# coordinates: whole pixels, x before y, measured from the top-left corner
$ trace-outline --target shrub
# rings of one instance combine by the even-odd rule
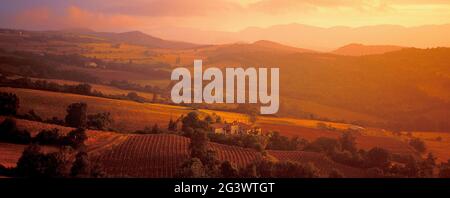
[[[307,145],[304,150],[308,151],[317,152],[322,152],[328,154],[334,153],[335,151],[340,149],[340,145],[338,141],[338,140],[331,138],[321,137],[319,138]]]
[[[177,178],[202,178],[207,177],[206,171],[200,159],[196,158],[191,158],[182,165],[176,175]]]
[[[65,118],[65,122],[67,126],[78,128],[82,128],[86,127],[87,121],[87,104],[85,103],[74,103],[70,105],[69,105],[67,109],[67,114]]]
[[[311,178],[318,177],[318,171],[313,164],[307,163],[309,164],[301,164],[289,161],[284,161],[286,162],[279,162],[274,164],[274,177],[281,178]]]
[[[424,153],[426,150],[426,146],[424,141],[419,138],[414,138],[410,140],[409,145],[413,147],[414,149],[420,153]]]
[[[85,129],[79,128],[68,133],[63,139],[63,144],[71,147],[77,149],[83,147],[84,147],[84,141],[88,139]]]
[[[62,138],[59,132],[59,129],[55,128],[51,130],[45,130],[45,129],[40,132],[33,138],[34,142],[39,144],[46,145],[57,145],[61,144],[61,138]]]
[[[369,151],[367,154],[367,158],[366,162],[369,167],[375,167],[383,169],[389,166],[390,162],[391,154],[385,149],[379,147],[375,147],[370,150]]]
[[[64,120],[60,119],[56,117],[52,117],[51,119],[48,119],[44,122],[57,125],[63,125],[65,124]]]
[[[19,107],[19,99],[15,94],[11,93],[0,92],[0,115],[16,115]]]
[[[35,113],[34,110],[30,110],[28,113],[21,116],[19,117],[22,117],[24,119],[34,121],[42,122],[43,120],[40,116]]]
[[[87,116],[87,127],[95,130],[107,130],[109,127],[113,122],[113,120],[109,112],[105,112],[103,113],[99,113]]]
[[[233,164],[228,161],[223,161],[220,167],[221,176],[224,178],[237,178],[238,176],[238,170]]]
[[[31,139],[31,137],[30,133],[26,130],[19,130],[17,127],[16,121],[15,120],[10,118],[6,118],[0,125],[0,140],[1,140],[13,143],[26,144],[30,143]]]
[[[191,137],[190,149],[192,158],[197,158],[201,160],[202,160],[203,163],[206,156],[208,148],[208,141],[209,141],[206,134],[207,133],[202,130],[195,130]]]
[[[90,162],[88,158],[88,154],[85,152],[78,152],[75,158],[75,160],[72,166],[70,174],[73,177],[87,177],[89,176],[91,172],[90,167]]]
[[[439,173],[439,177],[442,178],[450,178],[450,160],[448,160],[447,163],[441,163]]]
[[[350,151],[348,152],[355,153],[357,150],[356,141],[356,137],[353,136],[351,132],[344,132],[341,137],[338,139],[341,146],[341,149],[345,151]]]
[[[61,150],[58,152],[46,154],[41,152],[41,148],[37,145],[31,145],[25,149],[17,164],[17,172],[19,176],[32,177],[66,177],[69,171],[70,163],[67,150]]]

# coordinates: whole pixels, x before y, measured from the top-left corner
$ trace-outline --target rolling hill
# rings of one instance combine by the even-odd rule
[[[381,45],[372,45],[354,44],[350,44],[345,46],[344,46],[332,51],[333,54],[349,56],[359,56],[368,55],[383,54],[389,52],[398,51],[404,48],[399,46]]]
[[[113,66],[102,69],[84,67],[82,63],[56,60],[47,63],[47,56],[28,60],[54,66],[56,70],[63,70],[63,74],[74,72],[96,77],[105,83],[115,80],[125,80],[145,86],[150,85],[165,89],[171,84],[168,76],[174,67],[192,67],[193,59],[203,59],[204,67],[280,67],[280,110],[278,116],[287,116],[305,119],[312,119],[328,120],[396,130],[441,131],[450,131],[448,116],[450,112],[449,78],[450,74],[447,64],[450,53],[449,48],[416,49],[408,48],[379,54],[362,56],[344,56],[326,53],[311,52],[302,48],[291,47],[269,41],[259,41],[252,43],[239,43],[203,46],[192,49],[173,50],[167,49],[154,49],[143,46],[127,44],[117,46],[109,41],[88,37],[66,43],[44,32],[39,33],[40,37],[19,37],[16,30],[0,36],[3,48],[37,52],[62,54],[70,52],[89,57],[88,61],[103,60],[101,61],[123,64],[118,68]],[[32,70],[28,63],[24,64],[14,62],[5,64],[0,70],[22,76],[25,71]],[[30,56],[20,56],[15,52],[6,55],[20,59],[26,59]],[[164,75],[149,75],[158,71],[164,71],[166,78],[160,78]],[[354,46],[362,51],[370,46]],[[26,72],[26,75],[37,75],[38,71]],[[71,57],[64,56],[60,59],[71,59]],[[7,42],[18,38],[18,42]],[[40,72],[44,75],[50,72]],[[50,77],[57,78],[59,74]]]
[[[88,114],[106,112],[110,112],[114,122],[111,126],[121,132],[132,132],[143,129],[157,124],[164,129],[171,118],[175,119],[194,110],[193,108],[168,105],[145,103],[140,103],[129,101],[110,99],[88,96],[27,89],[7,88],[1,86],[0,91],[14,93],[20,98],[21,102],[19,113],[27,113],[30,109],[45,119],[51,118],[55,116],[59,118],[64,118],[66,108],[69,104],[77,102],[84,102],[88,104]],[[337,138],[341,136],[342,132],[353,126],[348,124],[289,118],[269,117],[259,116],[257,120],[256,124],[262,128],[263,132],[276,131],[283,135],[290,137],[297,136],[312,141],[320,137]],[[363,133],[356,135],[356,140],[358,147],[368,150],[376,146],[380,146],[398,154],[409,154],[416,155],[416,152],[404,141],[391,137],[382,137],[371,134],[367,135]],[[233,122],[233,121],[248,122],[248,116],[243,114],[200,109],[198,109],[199,115],[214,114],[221,116],[224,121]],[[317,128],[317,123],[322,123],[327,125],[337,130],[326,130]]]
[[[93,160],[98,162],[102,165],[109,176],[114,177],[155,178],[168,178],[173,177],[177,169],[188,157],[189,139],[181,136],[164,134],[146,135],[136,135],[122,134],[110,132],[88,130],[87,150]],[[321,177],[326,177],[334,168],[341,172],[347,177],[365,177],[365,171],[337,163],[318,153],[297,151],[292,152],[278,151],[268,151],[269,155],[273,155],[276,160],[284,161],[286,160],[295,161],[303,163],[310,163],[317,167]],[[255,150],[232,146],[210,143],[210,147],[215,151],[219,160],[228,160],[239,167],[243,167],[261,158],[261,154]],[[4,143],[0,143],[0,164],[9,167],[14,167],[26,145],[21,145]],[[26,129],[32,132],[33,136],[43,129],[59,128],[63,133],[73,129],[70,128],[24,120],[17,119],[18,126],[22,129]],[[52,152],[58,149],[51,147],[45,147],[44,152]],[[0,121],[3,121],[4,117],[0,117]]]

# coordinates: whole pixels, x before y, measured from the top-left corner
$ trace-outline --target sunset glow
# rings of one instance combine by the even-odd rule
[[[172,27],[194,28],[204,30],[237,31],[249,27],[267,27],[282,24],[297,23],[322,27],[343,26],[348,26],[352,27],[385,24],[390,24],[406,26],[414,26],[450,23],[450,2],[441,0],[426,1],[422,0],[409,1],[397,0],[365,0],[361,1],[347,0],[316,1],[308,0],[299,1],[295,0],[246,0],[242,1],[234,0],[189,1],[181,0],[130,0],[125,2],[116,0],[72,1],[63,2],[48,0],[31,1],[25,0],[2,2],[0,25],[18,28],[46,29],[51,28],[56,29],[80,27],[92,28],[98,30],[113,30],[118,31],[139,29],[145,31],[150,31],[163,28]]]

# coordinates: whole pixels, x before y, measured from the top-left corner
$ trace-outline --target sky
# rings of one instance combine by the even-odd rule
[[[406,26],[418,26],[432,24],[450,24],[450,0],[297,0],[76,0],[13,0],[0,0],[0,27],[7,28],[41,30],[79,28],[87,28],[99,31],[129,31],[133,30],[148,31],[167,28],[189,28],[201,30],[226,31],[239,31],[249,27],[269,27],[275,25],[296,23],[322,27],[344,26],[355,27],[385,24],[390,24]]]

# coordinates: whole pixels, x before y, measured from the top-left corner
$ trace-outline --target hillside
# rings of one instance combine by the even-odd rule
[[[120,144],[110,150],[106,151],[98,157],[99,162],[103,163],[109,174],[122,177],[143,177],[147,178],[172,177],[175,173],[177,168],[188,156],[189,139],[180,136],[170,135],[134,135],[128,137],[127,141]],[[285,160],[296,161],[303,163],[312,163],[318,168],[321,176],[325,178],[334,167],[342,172],[348,177],[364,177],[364,171],[343,165],[338,164],[319,154],[310,152],[301,152],[269,151],[269,154],[281,161]],[[212,149],[217,152],[217,156],[219,160],[228,160],[239,167],[243,167],[261,158],[260,154],[254,150],[237,147],[211,143]]]
[[[140,45],[145,46],[150,48],[173,49],[185,49],[199,47],[200,45],[185,42],[173,41],[164,40],[160,38],[154,37],[139,31],[134,31],[130,32],[118,33],[94,32],[86,32],[79,35],[89,35],[105,39],[111,42],[116,43],[125,43],[135,45]]]
[[[450,131],[450,123],[447,116],[450,112],[449,78],[450,74],[447,64],[450,53],[449,48],[418,49],[408,48],[381,54],[361,56],[345,56],[313,52],[299,48],[291,47],[269,41],[258,41],[254,43],[239,43],[204,46],[192,49],[175,50],[167,49],[154,49],[139,45],[123,44],[118,45],[106,40],[100,40],[95,37],[64,39],[45,32],[39,33],[40,37],[17,36],[17,31],[0,34],[1,47],[8,50],[30,51],[44,54],[31,56],[27,54],[0,52],[5,62],[0,71],[16,75],[63,79],[78,77],[82,81],[109,83],[114,80],[127,81],[145,86],[156,86],[168,92],[170,88],[170,71],[176,67],[192,67],[193,59],[203,59],[204,67],[280,67],[280,110],[277,116],[327,120],[395,130],[422,131]],[[83,66],[91,61],[104,63],[105,68],[91,68]],[[64,54],[70,52],[87,59],[79,59]],[[46,67],[55,67],[48,72]],[[360,49],[358,53],[363,53],[364,49]]]
[[[352,56],[359,56],[368,55],[383,54],[389,52],[398,51],[404,48],[399,46],[381,45],[372,45],[354,44],[350,44],[345,46],[344,46],[337,49],[331,52],[331,53],[339,55]]]
[[[88,96],[26,89],[6,88],[2,87],[0,91],[15,93],[22,100],[19,113],[26,113],[32,109],[39,115],[46,119],[55,116],[59,118],[64,118],[66,108],[69,104],[77,102],[84,102],[88,104],[88,113],[110,112],[114,122],[111,127],[123,132],[132,132],[143,129],[157,124],[164,129],[171,118],[175,119],[194,110],[187,107],[146,103],[141,103]],[[315,120],[306,120],[290,118],[264,117],[259,116],[257,120],[256,124],[262,128],[263,132],[276,131],[283,135],[290,137],[297,136],[312,141],[320,137],[338,138],[344,131],[352,126],[348,124],[329,122],[323,122]],[[362,133],[358,135],[356,140],[359,147],[367,150],[377,146],[380,146],[389,150],[394,153],[403,154],[416,154],[414,150],[405,142],[392,137],[380,137],[372,134],[368,135]],[[247,115],[237,113],[198,109],[199,114],[215,114],[221,116],[224,121],[232,122],[233,121],[248,122]],[[326,130],[317,128],[317,123],[323,123],[331,127],[336,128],[336,130]]]
[[[88,130],[87,150],[93,159],[101,164],[110,177],[162,178],[173,177],[177,169],[188,157],[189,139],[181,136],[163,134],[149,135],[131,135],[100,131],[96,131]],[[321,176],[325,178],[334,167],[348,177],[364,177],[364,171],[336,163],[322,155],[317,153],[296,151],[295,152],[275,151],[269,151],[269,154],[274,156],[278,160],[288,160],[314,164],[318,169]],[[251,149],[245,149],[240,147],[223,145],[215,143],[210,143],[211,148],[216,152],[219,160],[228,160],[239,167],[243,167],[261,158],[261,154]],[[16,163],[26,145],[20,145],[4,143],[0,143],[0,164],[10,167]],[[32,132],[33,136],[40,130],[45,129],[57,128],[64,132],[72,129],[65,127],[17,119],[19,128],[28,130]],[[56,148],[46,147],[44,151],[49,152],[56,151]],[[0,117],[0,121],[3,121],[4,117]]]
[[[159,38],[137,31],[119,33],[103,32],[98,32],[87,29],[69,29],[58,31],[32,31],[22,30],[0,29],[0,37],[3,42],[8,42],[2,39],[7,39],[10,41],[19,40],[23,43],[30,42],[55,42],[55,41],[71,43],[83,43],[104,42],[108,42],[116,44],[127,44],[143,46],[151,48],[170,49],[185,49],[199,47],[200,45],[185,42],[171,41]]]

